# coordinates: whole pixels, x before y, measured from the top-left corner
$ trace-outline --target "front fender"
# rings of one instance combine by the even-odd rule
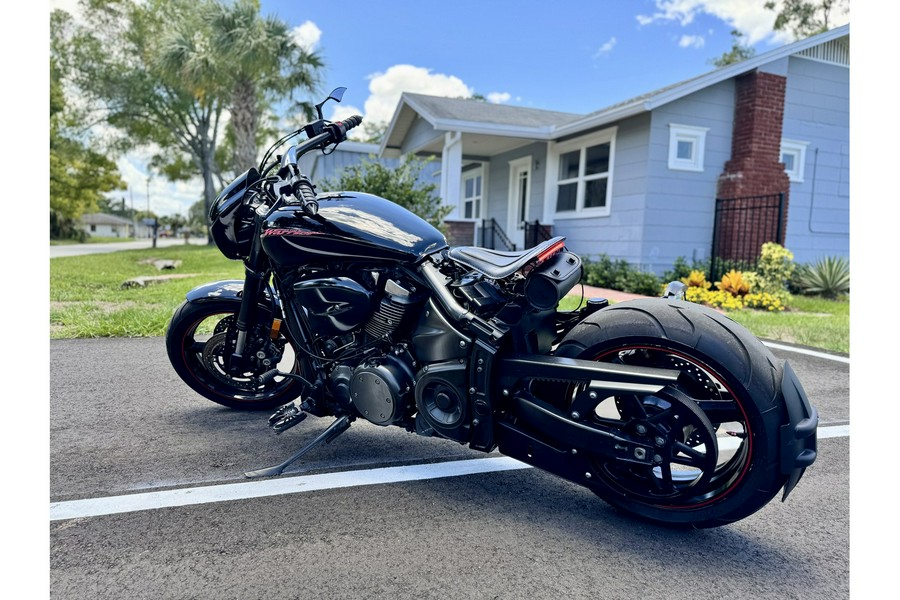
[[[209,301],[232,301],[240,304],[243,292],[244,280],[223,280],[219,281],[203,284],[189,291],[186,295],[187,302],[198,303]],[[259,305],[260,309],[279,315],[281,314],[281,306],[279,298],[267,288],[263,290]]]

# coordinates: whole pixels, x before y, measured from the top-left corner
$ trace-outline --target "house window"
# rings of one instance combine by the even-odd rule
[[[670,123],[668,166],[670,170],[677,170],[702,172],[704,168],[705,139],[708,128],[699,127]]]
[[[481,218],[481,210],[483,195],[483,177],[481,169],[468,173],[464,173],[463,178],[463,185],[462,212],[463,218],[470,219],[477,219]]]
[[[806,149],[809,143],[791,140],[782,140],[781,147],[781,162],[785,165],[785,170],[791,182],[802,183],[804,180],[804,169]]]
[[[612,160],[615,129],[606,131],[583,141],[563,144],[559,146],[559,153],[556,186],[556,211],[559,217],[584,213],[601,216],[609,213],[610,189],[609,183],[612,171]]]

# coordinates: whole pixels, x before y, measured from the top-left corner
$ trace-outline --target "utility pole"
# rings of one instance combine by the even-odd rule
[[[152,177],[152,173],[148,171],[147,180],[147,207],[148,219],[150,219],[150,185]],[[153,217],[152,232],[152,248],[157,248],[157,232],[158,224],[157,220]]]

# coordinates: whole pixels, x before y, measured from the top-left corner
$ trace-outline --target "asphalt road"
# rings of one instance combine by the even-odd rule
[[[144,239],[126,242],[93,243],[52,245],[49,246],[49,258],[113,252],[125,250],[148,249],[152,248],[152,239]],[[157,238],[157,247],[165,247],[185,244],[185,240],[181,238]],[[208,241],[204,238],[189,238],[188,243],[195,245],[205,245]]]
[[[52,598],[589,598],[846,598],[849,594],[849,436],[840,435],[819,441],[819,457],[785,504],[776,500],[744,521],[713,530],[681,532],[655,527],[623,516],[582,488],[531,468],[434,479],[338,488],[184,506],[50,521],[50,590]],[[279,462],[329,423],[313,417],[279,437],[266,429],[267,414],[230,411],[202,399],[181,382],[168,365],[162,339],[53,340],[50,344],[50,502],[55,503],[168,490],[199,492],[245,481],[242,472]],[[347,433],[299,461],[282,480],[312,473],[353,473],[377,467],[436,464],[451,460],[485,459],[484,455],[451,442],[414,435],[357,421]],[[849,363],[775,350],[776,355],[789,358],[821,416],[820,426],[832,432],[849,423]]]

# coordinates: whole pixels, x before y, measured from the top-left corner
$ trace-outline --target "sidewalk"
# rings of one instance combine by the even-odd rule
[[[622,292],[620,291],[583,285],[585,299],[596,297],[605,298],[611,302],[619,302],[643,298],[647,298],[647,296]],[[569,295],[580,295],[580,286],[576,285],[569,293]]]

